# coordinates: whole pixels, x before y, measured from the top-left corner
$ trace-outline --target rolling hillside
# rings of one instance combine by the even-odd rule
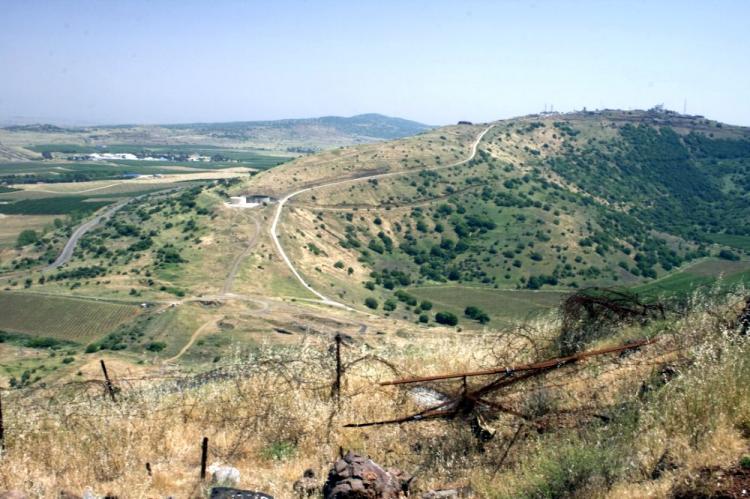
[[[420,133],[433,127],[413,121],[371,113],[348,117],[331,116],[315,118],[217,123],[205,123],[150,125],[126,125],[75,127],[60,127],[49,125],[10,126],[0,129],[0,161],[13,162],[42,159],[41,152],[96,152],[106,145],[109,152],[132,152],[132,146],[162,150],[167,146],[187,152],[198,152],[209,155],[218,152],[232,157],[231,149],[285,153],[308,153],[331,148],[400,138]],[[205,150],[212,147],[226,148],[230,152]]]
[[[417,492],[463,482],[480,497],[695,497],[698,490],[747,490],[749,395],[747,287],[727,287],[748,282],[748,131],[699,118],[660,112],[609,112],[527,117],[488,124],[444,127],[403,139],[324,151],[267,169],[257,175],[180,184],[179,189],[143,193],[81,237],[68,263],[44,271],[75,226],[62,221],[22,246],[5,249],[14,255],[0,299],[13,313],[0,315],[0,371],[7,436],[3,482],[22,489],[31,476],[40,496],[57,496],[59,490],[93,483],[96,489],[136,492],[143,496],[189,496],[207,484],[198,480],[198,449],[208,435],[211,455],[241,469],[243,486],[291,498],[292,484],[307,467],[324,477],[339,449],[353,449],[418,475]],[[626,286],[640,293],[628,303],[645,304],[635,316],[568,314],[570,303],[590,304],[605,294],[571,292],[589,285]],[[455,380],[404,389],[380,384],[396,378],[455,372]],[[278,201],[247,210],[226,206],[231,194],[272,194]],[[101,360],[105,360],[117,391],[103,398]],[[691,299],[648,302],[654,295],[690,291],[701,286]],[[458,400],[444,412],[421,395]],[[400,421],[411,413],[410,424],[365,426],[378,421]],[[343,384],[335,383],[337,354],[341,354]],[[495,378],[467,377],[465,371],[493,372]],[[153,479],[142,471],[144,461],[152,464]],[[74,472],[52,473],[73,462]],[[96,468],[114,459],[122,465]]]
[[[477,156],[466,164],[449,165],[465,155],[454,141],[476,136],[482,126],[446,127],[409,140],[375,145],[368,150],[354,149],[339,156],[322,155],[320,168],[308,168],[318,157],[296,161],[261,174],[243,188],[292,191],[296,188],[325,184],[334,178],[361,177],[402,170],[403,174],[320,187],[294,197],[283,222],[282,239],[305,277],[330,296],[359,307],[370,297],[370,305],[414,321],[426,313],[415,306],[417,296],[428,296],[437,286],[468,287],[494,295],[503,290],[553,291],[595,285],[649,285],[706,260],[716,261],[714,275],[743,274],[749,267],[739,260],[750,242],[747,220],[750,215],[750,131],[695,117],[656,110],[626,112],[618,111],[525,117],[495,123],[480,143]],[[414,159],[427,148],[455,152],[451,155]]]

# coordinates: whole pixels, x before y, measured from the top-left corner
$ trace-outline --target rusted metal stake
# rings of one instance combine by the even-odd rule
[[[102,358],[100,361],[103,373],[105,380],[105,385],[110,396],[113,402],[116,402],[114,387],[109,377],[104,360]]]
[[[333,397],[337,403],[340,403],[341,379],[342,375],[341,354],[341,346],[343,338],[339,332],[334,337],[336,346],[335,350],[336,360],[336,378],[333,387]]]
[[[582,352],[569,356],[553,358],[540,362],[516,366],[500,367],[476,371],[471,371],[410,378],[394,380],[380,383],[381,386],[397,385],[451,379],[480,376],[503,374],[507,377],[523,371],[540,371],[553,369],[592,357],[600,355],[622,352],[629,350],[634,350],[640,347],[652,344],[656,342],[657,338],[644,340],[637,341],[620,346]]]
[[[518,427],[512,438],[508,444],[497,466],[493,475],[495,475],[499,472],[503,465],[512,447],[515,443],[520,434],[524,427],[524,423],[520,423]]]
[[[5,450],[4,426],[3,419],[2,405],[2,401],[1,392],[0,393],[0,450]]]
[[[201,467],[200,476],[201,480],[205,480],[206,476],[206,469],[208,453],[208,437],[203,437],[202,444],[201,463]]]

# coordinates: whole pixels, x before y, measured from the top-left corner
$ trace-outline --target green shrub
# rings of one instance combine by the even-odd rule
[[[375,310],[377,309],[379,305],[377,300],[373,297],[369,297],[365,299],[364,304],[369,308]]]
[[[719,253],[718,256],[719,258],[731,261],[737,261],[740,259],[738,255],[731,251],[726,249],[722,249]]]
[[[611,485],[616,476],[617,461],[613,448],[586,442],[571,442],[565,443],[539,455],[532,464],[533,474],[527,485],[517,496],[527,498],[545,498],[588,497],[583,491],[588,487],[599,487]]]
[[[165,349],[167,345],[163,342],[151,342],[146,345],[145,349],[151,352],[159,352]]]
[[[456,315],[450,312],[441,311],[443,312],[438,312],[435,316],[435,320],[440,324],[451,326],[454,326],[458,324],[458,319]]]
[[[17,247],[21,247],[36,243],[38,241],[39,237],[35,230],[28,229],[22,231],[17,238],[17,244],[16,242]]]
[[[285,441],[281,441],[277,442],[274,442],[266,447],[262,451],[262,455],[265,459],[281,461],[291,457],[296,451],[296,446],[293,442]]]
[[[26,342],[26,346],[32,348],[38,348],[42,349],[47,348],[58,348],[64,344],[64,342],[53,338],[45,337],[39,337],[37,338],[31,338]]]
[[[470,318],[476,320],[482,324],[487,324],[490,320],[489,315],[479,308],[475,306],[467,306],[464,312],[465,315]]]

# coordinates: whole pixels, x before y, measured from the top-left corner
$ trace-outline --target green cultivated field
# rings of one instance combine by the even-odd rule
[[[81,299],[40,295],[26,293],[0,292],[0,330],[40,337],[47,337],[84,344],[89,343],[107,334],[121,324],[135,317],[140,312],[137,306],[102,302],[97,302]]]
[[[160,166],[186,166],[202,170],[208,170],[241,166],[260,169],[267,169],[287,161],[290,157],[263,154],[255,151],[242,150],[205,145],[192,145],[188,144],[176,145],[111,145],[105,148],[66,144],[43,144],[28,147],[28,149],[40,153],[44,152],[70,154],[113,153],[146,153],[157,157],[161,155],[198,154],[206,156],[219,155],[239,163],[227,162],[176,162],[112,160],[112,163],[145,168]]]
[[[114,201],[88,201],[89,197],[75,196],[63,196],[38,199],[24,199],[7,204],[0,204],[0,213],[6,214],[23,215],[60,215],[73,213],[75,212],[84,214],[93,212],[104,206],[109,204]]]
[[[475,322],[463,316],[465,308],[470,305],[477,306],[489,314],[492,319],[488,326],[495,327],[516,323],[552,309],[556,307],[567,293],[562,291],[542,291],[486,289],[461,286],[437,286],[433,287],[417,287],[408,289],[409,293],[421,300],[430,300],[434,305],[431,312],[448,311],[455,313],[459,318],[459,324],[465,326]]]
[[[83,162],[71,163],[49,161],[51,162],[30,162],[0,163],[0,177],[17,182],[22,180],[12,177],[23,176],[31,176],[36,181],[83,181],[121,178],[124,174],[164,174],[162,175],[185,173],[184,170],[171,168],[171,166],[178,166],[182,163],[169,163],[167,167],[164,162],[131,161],[126,164],[112,164],[116,162]],[[200,163],[192,163],[188,165],[196,171],[207,171],[215,168],[204,166]],[[246,165],[234,164],[234,166],[244,166]]]
[[[750,282],[750,262],[746,261],[737,262],[722,260],[705,260],[678,272],[673,273],[662,279],[633,288],[633,290],[645,296],[668,295],[678,295],[691,292],[699,287],[712,285],[718,282],[721,287],[729,287],[741,284],[747,286]]]
[[[715,243],[741,249],[745,251],[750,251],[750,236],[735,235],[727,234],[713,234],[709,236]]]

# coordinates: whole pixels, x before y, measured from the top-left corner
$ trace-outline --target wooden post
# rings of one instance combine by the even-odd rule
[[[152,471],[152,470],[151,466],[149,462],[148,463],[147,461],[145,465],[148,476],[151,477],[153,476]]]
[[[3,418],[2,405],[2,399],[1,395],[2,391],[0,389],[0,450],[5,450],[4,428]]]
[[[201,480],[205,480],[206,476],[206,468],[208,453],[208,437],[204,437],[202,441],[201,465],[200,476]]]
[[[335,340],[336,370],[336,376],[335,381],[333,387],[333,397],[338,404],[340,402],[341,380],[342,375],[341,354],[341,346],[343,339],[340,333],[337,333],[334,338]]]
[[[103,373],[105,380],[105,385],[108,392],[113,402],[116,402],[115,394],[113,385],[108,375],[105,363],[102,358],[100,361]]]

